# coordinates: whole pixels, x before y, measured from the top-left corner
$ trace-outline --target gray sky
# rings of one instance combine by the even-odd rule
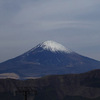
[[[95,59],[100,60],[100,0],[0,0],[0,62],[4,61],[11,58],[15,57],[29,50],[39,43],[48,40],[52,40],[60,43],[76,52],[81,54]]]

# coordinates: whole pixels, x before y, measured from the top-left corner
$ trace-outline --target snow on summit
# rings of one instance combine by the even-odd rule
[[[62,45],[56,42],[52,41],[46,41],[44,42],[39,46],[42,47],[44,49],[49,50],[54,52],[59,51],[70,53],[72,51],[66,48]]]

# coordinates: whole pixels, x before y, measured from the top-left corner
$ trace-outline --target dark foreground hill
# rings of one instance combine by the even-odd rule
[[[73,74],[80,73],[81,73],[89,71],[95,69],[100,69],[100,61],[97,61],[95,60],[81,55],[66,48],[60,44],[57,43],[52,41],[47,41],[38,45],[32,49],[25,53],[19,56],[9,60],[2,63],[0,63],[0,78],[4,78],[8,77],[8,75],[12,78],[23,79],[35,77],[39,77],[47,75],[57,75],[66,74],[70,74],[75,73]]]
[[[14,92],[19,90],[19,88],[23,90],[24,88],[29,89],[27,88],[34,89],[37,95],[34,95],[34,93],[29,94],[28,99],[29,100],[100,100],[100,70],[96,70],[82,74],[76,74],[66,75],[62,75],[46,76],[38,79],[30,80],[23,80],[5,79],[1,79],[0,82],[0,100],[24,100],[23,97],[23,95],[17,92],[15,96],[13,95],[16,93]]]

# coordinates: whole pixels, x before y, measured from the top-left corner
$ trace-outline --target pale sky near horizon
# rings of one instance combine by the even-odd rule
[[[47,40],[52,40],[60,43],[66,47],[78,53],[100,61],[100,0],[0,0],[0,62],[10,59],[19,55],[23,53],[37,45],[37,44]]]

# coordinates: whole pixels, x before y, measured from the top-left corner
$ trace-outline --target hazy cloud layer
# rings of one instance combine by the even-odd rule
[[[4,61],[5,60],[16,56],[30,49],[36,45],[37,44],[46,40],[53,40],[63,44],[63,45],[84,55],[100,60],[100,54],[99,56],[100,46],[100,27],[99,29],[100,23],[100,15],[99,11],[100,7],[100,0],[0,0],[0,51],[1,49],[0,56],[0,61]]]

